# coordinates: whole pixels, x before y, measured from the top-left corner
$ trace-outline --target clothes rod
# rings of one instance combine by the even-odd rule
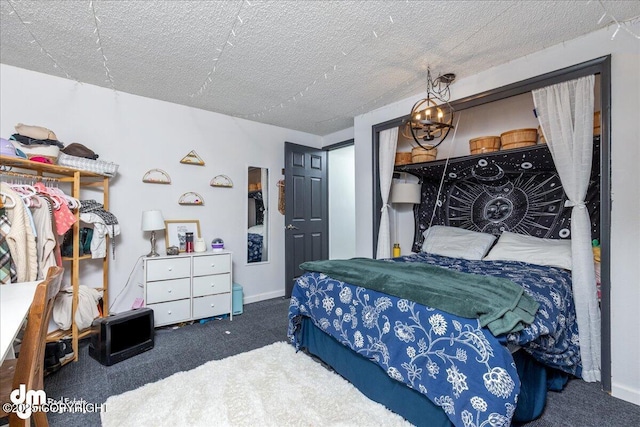
[[[61,179],[53,177],[47,177],[39,175],[29,174],[25,174],[14,172],[2,170],[0,170],[0,174],[4,175],[17,177],[25,179],[35,180],[40,181],[44,181],[59,182],[62,180]]]

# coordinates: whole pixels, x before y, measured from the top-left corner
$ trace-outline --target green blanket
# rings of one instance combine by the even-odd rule
[[[310,261],[299,265],[302,270],[319,272],[346,283],[371,289],[445,311],[462,317],[479,319],[481,326],[485,326],[496,336],[504,333],[520,331],[527,324],[532,323],[539,304],[524,292],[522,287],[507,279],[459,272],[424,263],[406,263],[360,258],[347,260]]]

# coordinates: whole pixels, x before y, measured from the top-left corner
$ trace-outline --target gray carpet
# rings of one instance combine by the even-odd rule
[[[219,359],[265,346],[274,342],[286,340],[288,300],[279,298],[243,306],[244,314],[234,317],[233,322],[226,319],[194,324],[175,329],[157,329],[154,349],[109,367],[103,366],[88,355],[88,340],[81,341],[79,361],[65,365],[57,372],[45,377],[45,390],[50,398],[83,399],[87,402],[101,404],[111,395],[119,394],[166,377],[177,372],[192,369],[210,360]],[[562,393],[550,393],[544,414],[538,419],[523,426],[530,427],[589,427],[640,426],[640,407],[611,397],[600,390],[600,385],[573,379]],[[79,427],[100,426],[100,414],[49,414],[50,427]]]

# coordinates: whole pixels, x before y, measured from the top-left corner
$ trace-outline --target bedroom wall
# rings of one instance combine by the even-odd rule
[[[322,137],[323,141],[323,148],[334,144],[353,139],[354,131],[354,127],[349,128],[345,129],[326,135]]]
[[[267,125],[170,103],[132,95],[0,64],[0,134],[7,139],[14,131],[13,126],[19,122],[44,126],[53,130],[64,143],[79,142],[93,149],[103,159],[120,164],[118,176],[110,182],[110,210],[118,217],[122,230],[116,241],[116,259],[109,264],[111,304],[132,275],[128,288],[122,293],[113,309],[117,311],[128,309],[135,298],[141,296],[142,269],[137,260],[149,251],[149,235],[140,230],[141,215],[143,210],[160,209],[166,219],[198,219],[207,246],[215,236],[223,238],[227,249],[233,251],[233,280],[244,287],[245,303],[284,295],[284,218],[277,210],[277,182],[284,164],[284,141],[317,147],[322,147],[322,137]],[[246,204],[247,170],[248,165],[269,168],[270,210],[270,262],[256,265],[246,265]],[[101,285],[101,271],[95,261],[82,261],[81,282]],[[169,173],[172,180],[171,186],[142,183],[143,173],[153,168],[159,168]],[[205,206],[182,206],[178,204],[179,195],[193,190],[203,196]],[[219,173],[229,176],[235,185],[231,189],[209,187],[210,180]],[[180,159],[193,149],[206,163],[204,167],[180,164]],[[160,232],[157,245],[163,255],[165,245],[164,233]]]
[[[458,99],[606,55],[612,54],[612,128],[611,132],[612,192],[611,236],[612,368],[612,396],[640,405],[640,326],[640,282],[640,266],[637,261],[640,257],[640,181],[636,166],[640,157],[638,141],[640,133],[640,44],[629,35],[621,31],[615,39],[611,40],[615,28],[608,28],[578,38],[459,80],[452,85],[452,99]],[[422,93],[354,118],[354,133],[356,156],[356,201],[358,221],[356,231],[357,255],[369,257],[373,254],[372,237],[372,181],[371,126],[406,115],[415,101],[426,95]],[[640,25],[636,24],[633,29],[638,34]],[[436,70],[446,72],[457,70]]]

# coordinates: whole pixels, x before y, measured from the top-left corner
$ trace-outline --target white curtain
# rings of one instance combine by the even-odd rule
[[[389,210],[388,200],[392,181],[397,146],[398,130],[397,127],[380,132],[379,139],[379,173],[380,189],[383,206],[381,210],[381,216],[377,244],[376,258],[378,259],[391,257],[391,244]]]
[[[571,222],[572,262],[572,273],[573,289],[580,340],[583,379],[590,382],[599,381],[601,374],[601,339],[600,312],[598,304],[594,266],[591,245],[591,226],[589,214],[584,201],[588,186],[592,163],[594,100],[594,76],[592,75],[533,91],[534,102],[540,124],[568,199],[566,206],[572,207]]]

